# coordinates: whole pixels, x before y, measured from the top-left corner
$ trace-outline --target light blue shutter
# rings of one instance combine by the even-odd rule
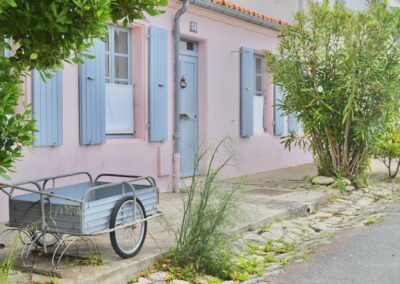
[[[297,133],[298,131],[298,121],[296,115],[292,114],[291,113],[288,117],[288,131],[292,133]]]
[[[3,52],[4,52],[4,56],[6,57],[10,57],[11,55],[11,50],[9,49],[4,49]],[[10,45],[11,43],[9,39],[6,39],[5,42]]]
[[[33,74],[32,93],[33,117],[36,122],[36,128],[37,132],[33,133],[35,137],[34,146],[57,146],[62,145],[62,126],[63,122],[62,117],[62,71],[60,71],[44,81],[42,79],[38,71],[34,71]]]
[[[282,109],[278,106],[281,102],[283,98],[283,92],[281,87],[275,85],[274,88],[274,135],[279,136],[283,135],[284,133],[284,118]]]
[[[254,125],[253,106],[255,87],[255,75],[254,56],[254,52],[252,49],[242,47],[240,53],[241,55],[240,74],[240,133],[241,137],[248,137],[254,135]]]
[[[86,58],[81,58],[84,62],[80,67],[80,144],[85,145],[101,144],[105,142],[105,59],[105,42],[96,39],[94,45],[85,52],[96,57],[92,59]]]
[[[149,140],[155,142],[159,142],[167,140],[168,132],[168,89],[167,85],[168,75],[168,32],[164,29],[151,26],[149,30],[150,39],[149,37]]]

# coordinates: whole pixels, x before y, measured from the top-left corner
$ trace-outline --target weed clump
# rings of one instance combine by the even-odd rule
[[[229,245],[232,241],[229,231],[232,227],[231,217],[235,216],[236,206],[234,197],[240,187],[236,185],[229,187],[218,182],[218,178],[222,170],[227,166],[233,156],[231,155],[218,164],[219,154],[225,143],[226,139],[223,139],[212,152],[206,151],[200,155],[196,162],[191,185],[184,200],[184,213],[182,222],[180,228],[176,233],[177,244],[168,252],[166,259],[162,262],[168,262],[168,266],[173,274],[180,276],[184,279],[192,279],[197,274],[208,274],[223,279],[231,279],[234,272],[235,263],[233,261],[234,256]],[[210,156],[205,173],[198,176],[200,162],[208,153]]]

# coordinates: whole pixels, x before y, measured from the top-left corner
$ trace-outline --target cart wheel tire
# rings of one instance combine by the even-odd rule
[[[131,249],[127,250],[123,248],[118,237],[119,231],[123,231],[127,229],[121,229],[116,231],[110,232],[110,240],[113,248],[117,255],[118,255],[122,258],[129,258],[133,257],[138,254],[142,247],[144,243],[146,237],[147,231],[147,221],[126,228],[135,231],[138,225],[140,227],[139,238]],[[110,229],[114,229],[117,225],[117,219],[122,217],[120,215],[123,208],[129,204],[134,204],[134,197],[125,197],[117,202],[112,212],[110,220]],[[143,204],[140,200],[136,198],[137,214],[139,213],[141,218],[145,219],[146,215]]]

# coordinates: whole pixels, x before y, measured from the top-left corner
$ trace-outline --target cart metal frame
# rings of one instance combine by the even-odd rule
[[[57,240],[57,244],[52,257],[52,264],[54,269],[57,269],[58,265],[70,246],[79,239],[83,240],[90,246],[96,247],[87,237],[103,235],[148,221],[156,218],[162,216],[162,213],[158,211],[148,217],[145,211],[145,218],[138,220],[136,215],[137,197],[137,193],[135,187],[132,183],[145,181],[156,190],[156,207],[159,203],[159,190],[154,179],[149,176],[141,176],[104,173],[99,175],[93,180],[92,175],[87,172],[76,172],[68,174],[47,177],[34,180],[28,180],[16,183],[0,183],[0,191],[9,196],[9,205],[13,197],[16,197],[15,192],[18,190],[39,195],[41,220],[40,229],[36,228],[39,232],[32,237],[29,231],[26,227],[15,227],[5,230],[1,234],[14,230],[26,235],[31,239],[24,244],[21,253],[21,258],[24,264],[24,260],[29,256],[33,248],[37,247],[37,241],[42,238],[42,244],[44,252],[48,253],[48,246],[46,243],[46,234],[52,234]],[[134,221],[121,225],[119,225],[114,228],[105,229],[89,233],[72,234],[68,232],[49,230],[46,218],[46,203],[49,203],[49,198],[57,198],[77,204],[82,208],[89,200],[91,195],[100,189],[106,189],[115,186],[122,186],[122,198],[132,193],[135,206],[134,213]],[[72,177],[83,176],[87,176],[91,186],[84,193],[81,199],[72,198],[68,196],[45,192],[50,181],[52,184],[51,189],[56,189],[56,180]],[[110,182],[98,185],[104,177],[113,178],[122,178],[126,180],[117,182]],[[74,239],[66,246],[66,241],[71,238]],[[28,185],[32,186],[36,189],[27,188]],[[59,253],[61,246],[65,248]],[[83,225],[83,214],[81,214],[82,223]]]

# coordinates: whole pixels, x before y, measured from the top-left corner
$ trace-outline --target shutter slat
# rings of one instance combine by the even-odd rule
[[[283,110],[278,106],[281,102],[283,98],[283,92],[281,87],[275,85],[274,88],[274,135],[278,136],[282,136],[284,133],[284,119]]]
[[[166,141],[168,136],[168,30],[152,26],[149,29],[150,38],[149,39],[149,140],[153,142],[159,142]]]
[[[298,121],[296,115],[292,114],[290,114],[288,118],[288,131],[291,133],[297,133],[298,131]]]
[[[255,81],[254,52],[252,49],[243,47],[241,50],[240,79],[240,131],[241,137],[251,137],[254,133],[254,125],[253,106],[255,87]]]
[[[101,144],[105,142],[105,43],[100,40],[95,40],[94,46],[90,47],[86,53],[96,57],[92,59],[86,58],[82,59],[84,63],[80,67],[80,144],[87,145]]]
[[[37,132],[34,133],[35,139],[34,146],[57,146],[62,145],[62,112],[62,72],[60,71],[45,81],[43,81],[38,71],[34,71],[32,75],[33,79],[32,91],[33,109],[33,117],[36,121],[36,126]]]

